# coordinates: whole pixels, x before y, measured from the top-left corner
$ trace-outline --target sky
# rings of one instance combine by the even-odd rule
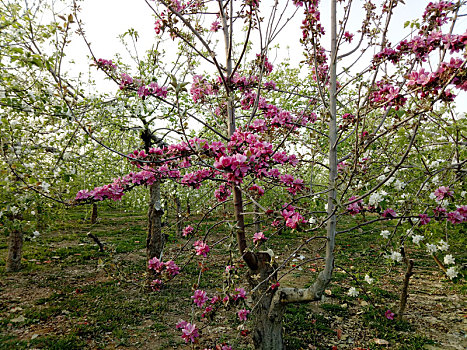
[[[84,24],[86,34],[96,57],[110,59],[117,53],[125,52],[117,36],[126,32],[129,28],[133,28],[139,33],[138,50],[141,53],[150,48],[154,42],[154,17],[151,10],[144,0],[84,0],[79,3],[82,9],[79,15]],[[292,21],[278,37],[275,43],[280,44],[280,49],[274,50],[272,60],[281,60],[288,57],[293,65],[303,59],[301,46],[299,42],[301,35],[299,27],[299,21]],[[402,39],[408,34],[409,30],[403,28],[404,22],[421,17],[425,7],[429,0],[406,0],[406,5],[399,5],[394,12],[389,38],[390,42],[395,43]],[[73,57],[77,64],[72,69],[88,72],[89,59],[85,56],[89,53],[82,40],[76,36],[69,49],[69,57]],[[355,0],[348,25],[349,31],[360,26],[363,18],[363,12],[361,8],[363,1]],[[99,88],[109,92],[118,88],[115,84],[103,82],[104,74],[99,72],[95,77]],[[330,11],[329,2],[322,0],[320,6],[322,22],[326,26]],[[457,99],[466,101],[458,103],[457,112],[467,112],[467,93]],[[456,26],[460,30],[467,28],[467,17],[462,17]],[[167,47],[174,46],[170,40],[164,43]],[[272,0],[262,0],[267,5],[275,2]],[[328,38],[324,37],[323,42],[327,47]],[[301,10],[296,18],[302,18]],[[285,0],[278,3],[283,6]],[[267,17],[267,9],[263,14]],[[377,4],[381,1],[373,1]]]

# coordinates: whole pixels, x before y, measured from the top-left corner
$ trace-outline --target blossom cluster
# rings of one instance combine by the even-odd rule
[[[74,199],[78,201],[86,200],[101,201],[108,198],[117,201],[121,199],[126,191],[133,185],[141,185],[143,184],[152,185],[156,180],[155,172],[148,168],[144,170],[136,173],[132,172],[122,177],[114,179],[112,183],[102,186],[97,187],[92,190],[79,190]]]
[[[371,98],[371,102],[375,104],[379,104],[383,105],[385,110],[389,106],[393,106],[397,110],[406,103],[407,99],[400,92],[400,87],[395,87],[383,81],[376,82],[377,89],[372,93]]]
[[[148,261],[148,269],[153,270],[156,276],[160,277],[164,275],[168,279],[172,278],[180,273],[180,269],[174,261],[170,260],[166,262],[161,261],[156,256]],[[162,285],[162,280],[158,278],[151,281],[151,286],[154,291],[159,291]]]
[[[108,70],[112,71],[116,70],[117,66],[110,60],[99,58],[96,62],[97,66],[105,71]]]
[[[196,255],[204,256],[202,257],[207,257],[207,253],[210,251],[210,247],[204,242],[201,240],[197,240],[199,241],[195,241],[194,246],[196,253]]]
[[[167,97],[168,89],[164,86],[159,86],[156,82],[152,82],[146,85],[142,81],[138,79],[133,79],[130,75],[126,73],[122,73],[121,75],[119,89],[124,90],[130,88],[137,89],[137,94],[140,98],[144,99],[149,96],[155,96],[161,98]]]
[[[442,26],[443,24],[447,23],[448,17],[448,13],[455,8],[455,3],[448,1],[440,1],[434,3],[430,2],[425,9],[422,17],[425,24],[422,29],[426,31],[431,31]]]
[[[193,78],[193,82],[190,91],[190,93],[194,102],[204,102],[206,96],[213,95],[217,94],[219,90],[217,86],[208,82],[202,75],[195,75]]]
[[[177,323],[176,328],[177,329],[181,329],[182,331],[182,337],[185,341],[187,343],[189,342],[194,343],[199,336],[199,331],[195,324],[192,324],[183,320]]]
[[[286,226],[291,228],[294,229],[301,223],[305,223],[307,222],[300,213],[295,210],[295,209],[296,208],[291,205],[285,205],[285,208],[281,211],[281,215],[282,215],[286,222]]]
[[[266,177],[277,181],[286,187],[287,191],[294,195],[304,189],[304,181],[289,174],[282,174],[274,165],[285,165],[296,166],[298,162],[297,156],[278,151],[274,154],[271,143],[261,140],[255,132],[238,130],[231,137],[227,145],[219,141],[209,143],[206,139],[194,138],[184,142],[156,148],[150,148],[148,152],[136,150],[128,155],[132,163],[143,170],[139,172],[134,172],[116,179],[110,184],[96,188],[90,191],[84,190],[79,191],[75,198],[76,201],[92,200],[99,201],[107,198],[115,200],[120,200],[126,191],[136,185],[152,185],[156,180],[169,178],[178,180],[182,184],[198,189],[203,181],[220,176],[228,183],[219,186],[214,194],[219,201],[225,201],[231,193],[230,186],[234,184],[240,184],[247,175],[251,174],[258,178]],[[214,159],[212,168],[202,168],[182,175],[180,171],[191,166],[190,157],[195,154],[203,155]],[[303,219],[298,213],[285,216],[287,226],[294,228]],[[249,189],[258,197],[264,195],[264,188],[254,183]]]

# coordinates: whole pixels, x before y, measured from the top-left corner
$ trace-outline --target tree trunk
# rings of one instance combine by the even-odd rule
[[[189,199],[187,199],[186,202],[186,212],[187,216],[190,216],[191,214],[191,209]]]
[[[255,232],[260,232],[261,230],[261,224],[260,219],[261,221],[261,217],[259,214],[260,209],[258,205],[255,205],[254,208],[254,213],[255,211],[254,218],[254,222]]]
[[[184,222],[183,217],[181,203],[180,198],[176,195],[175,194],[176,213],[177,231],[177,235],[182,237],[183,227]]]
[[[6,262],[6,272],[12,272],[19,271],[21,267],[22,250],[23,240],[23,234],[21,230],[16,229],[12,229],[9,235],[8,254]]]
[[[400,297],[400,304],[398,314],[397,316],[398,320],[402,320],[405,310],[408,297],[408,289],[410,277],[413,275],[413,269],[414,263],[412,259],[408,260],[406,257],[405,261],[407,266],[407,268],[402,289]]]
[[[160,181],[156,181],[155,183],[150,186],[150,194],[148,214],[148,227],[146,247],[147,254],[147,258],[150,259],[154,257],[161,258],[163,250],[165,243],[165,237],[162,232],[162,220],[163,210],[161,204],[160,185]]]
[[[265,282],[252,294],[253,304],[258,306],[254,309],[253,318],[254,325],[253,336],[253,341],[256,349],[267,350],[279,350],[284,349],[282,334],[282,318],[285,311],[285,305],[279,302],[274,302],[273,297],[277,291],[270,290],[271,284],[277,280],[275,274],[273,279]],[[271,258],[268,253],[260,252],[256,254],[258,266],[257,270],[250,270],[249,277],[249,282],[252,288],[256,287],[258,283],[263,281],[269,277],[274,271],[274,266],[270,265]]]
[[[95,203],[92,204],[91,220],[91,224],[95,224],[97,221],[98,215],[98,211],[97,204]]]

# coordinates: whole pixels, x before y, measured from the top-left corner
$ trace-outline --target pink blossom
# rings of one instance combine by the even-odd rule
[[[443,186],[440,187],[434,191],[434,195],[436,196],[436,199],[438,202],[441,201],[447,197],[452,197],[453,195],[453,191],[450,191],[449,187]]]
[[[263,196],[265,192],[263,188],[260,186],[256,184],[253,184],[249,189],[250,191],[254,191],[258,193],[256,194],[261,197],[262,196]]]
[[[347,30],[344,34],[344,40],[347,42],[351,43],[352,39],[353,41],[354,34],[350,33]]]
[[[216,20],[217,21],[214,21],[211,25],[210,31],[213,32],[217,32],[221,27],[220,23]]]
[[[182,236],[185,237],[191,234],[194,230],[194,228],[190,225],[189,225],[185,227],[182,232]]]
[[[235,291],[237,292],[234,296],[233,294],[233,298],[235,301],[239,299],[245,299],[246,295],[244,288],[236,288]]]
[[[388,208],[383,212],[382,216],[386,218],[395,218],[397,215],[393,208]]]
[[[447,220],[453,224],[457,224],[461,223],[465,220],[465,216],[463,216],[457,209],[456,211],[450,212],[447,215]]]
[[[161,273],[165,268],[165,264],[156,257],[153,258],[148,261],[148,269],[151,269],[158,273]]]
[[[354,216],[362,211],[363,207],[363,201],[361,200],[358,201],[353,203],[347,206],[347,209],[349,213],[353,216]],[[349,201],[352,201],[358,198],[355,196],[353,196],[349,198]]]
[[[199,307],[201,307],[205,304],[208,299],[206,295],[206,292],[201,290],[196,290],[191,298],[192,298],[194,303]]]
[[[156,34],[160,34],[161,32],[162,27],[163,25],[161,20],[159,18],[157,21],[156,19],[155,25],[155,29],[154,27]]]
[[[436,218],[440,218],[441,217],[448,212],[447,211],[445,208],[441,207],[437,207],[433,209],[434,215]]]
[[[122,90],[126,87],[132,84],[133,84],[133,79],[127,74],[126,73],[122,73],[121,75],[121,79],[120,88]]]
[[[201,255],[206,258],[208,251],[209,253],[210,249],[208,245],[204,242],[200,240],[194,243],[194,246],[196,251],[196,255]]]
[[[151,282],[151,287],[153,290],[154,291],[160,291],[161,285],[162,285],[162,281],[160,279],[156,279]]]
[[[115,64],[113,64],[112,60],[108,60],[100,58],[96,61],[98,67],[104,70],[109,70],[113,71],[117,68]]]
[[[269,81],[264,83],[264,87],[267,89],[275,90],[276,88],[276,83],[273,81]]]
[[[277,289],[280,285],[280,284],[279,282],[275,282],[277,283],[273,283],[270,287],[272,291],[273,290]]]
[[[250,312],[250,310],[242,309],[237,312],[239,320],[242,321],[246,321],[247,317]]]
[[[431,219],[427,214],[420,214],[419,217],[420,221],[420,225],[425,225],[429,223]]]
[[[188,323],[187,321],[181,320],[176,324],[176,329],[185,328],[185,327]]]
[[[339,162],[341,163],[338,163],[337,167],[337,171],[340,172],[342,172],[347,166],[348,165],[344,162]]]
[[[89,198],[91,195],[89,191],[87,190],[80,190],[76,195],[75,200],[83,200]]]
[[[210,302],[211,304],[215,304],[221,300],[219,296],[215,296],[213,297],[212,297]]]
[[[390,320],[393,320],[395,315],[392,311],[391,313],[391,310],[387,310],[385,313],[385,317]]]
[[[198,329],[197,329],[195,324],[187,323],[183,329],[182,330],[182,337],[185,341],[187,344],[189,340],[190,341],[193,343],[195,342],[195,338],[199,337]]]
[[[253,236],[253,242],[256,243],[261,241],[265,241],[268,239],[264,236],[263,232],[256,232]]]
[[[203,317],[206,317],[207,314],[213,310],[213,307],[211,306],[207,306],[203,312],[201,316],[201,317],[205,318]]]
[[[230,190],[226,185],[222,184],[221,184],[218,189],[217,188],[214,192],[215,197],[217,198],[219,202],[222,202],[226,200],[231,195],[231,191]]]
[[[170,275],[175,276],[178,274],[179,274],[180,270],[179,266],[176,265],[174,261],[170,260],[165,263],[165,266],[167,271]]]

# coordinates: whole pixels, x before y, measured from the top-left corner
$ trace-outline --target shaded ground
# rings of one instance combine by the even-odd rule
[[[3,267],[6,254],[6,236],[0,236],[0,349],[148,349],[187,348],[174,326],[180,318],[190,319],[192,313],[199,319],[199,312],[191,307],[192,285],[198,282],[200,260],[177,258],[177,263],[184,266],[184,272],[160,292],[149,292],[145,284],[145,215],[118,211],[104,212],[97,224],[92,226],[82,220],[84,213],[78,210],[69,214],[69,220],[49,232],[45,232],[35,241],[25,242],[23,271],[13,274],[6,274]],[[289,306],[285,319],[285,339],[289,349],[356,349],[360,348],[423,349],[463,349],[467,347],[467,306],[465,296],[465,283],[454,284],[446,279],[432,260],[414,253],[415,272],[410,285],[410,295],[404,321],[389,320],[384,317],[385,310],[397,311],[398,295],[403,278],[403,266],[389,267],[376,254],[376,246],[363,249],[356,242],[362,243],[362,237],[355,237],[355,241],[340,242],[337,265],[342,266],[351,276],[338,268],[324,300],[318,303]],[[249,324],[243,325],[237,320],[234,307],[229,311],[222,310],[210,320],[196,322],[202,328],[201,349],[226,342],[238,349],[252,348],[248,335],[243,337],[241,330],[247,331]],[[226,240],[214,246],[199,287],[213,293],[223,277],[217,270],[226,264]],[[303,265],[302,270],[295,269],[280,281],[282,285],[303,285],[310,281],[320,266],[316,262]],[[172,236],[165,257],[176,257],[184,241]],[[283,246],[301,238],[288,233],[270,242],[270,247]],[[106,243],[106,252],[100,253],[94,243],[85,236],[90,230]],[[376,279],[373,285],[355,283],[370,271]],[[357,297],[348,297],[347,292],[350,286],[355,286],[361,291]],[[317,251],[310,247],[300,253],[309,257],[316,257]],[[210,240],[215,242],[223,238],[219,233]],[[299,258],[287,265],[299,264]],[[360,288],[365,286],[368,296]],[[245,269],[238,271],[240,278]]]

